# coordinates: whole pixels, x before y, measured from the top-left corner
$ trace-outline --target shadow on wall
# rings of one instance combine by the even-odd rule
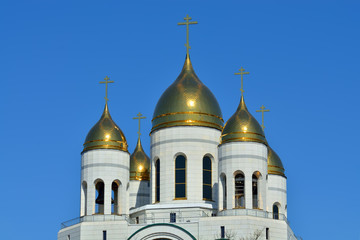
[[[139,188],[139,192],[136,199],[135,208],[137,208],[145,205],[150,204],[150,181],[140,181]]]

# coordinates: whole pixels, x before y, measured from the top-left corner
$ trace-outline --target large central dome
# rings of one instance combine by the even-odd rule
[[[169,86],[165,92],[163,93],[158,102],[155,109],[152,121],[152,132],[162,128],[177,126],[202,126],[214,128],[220,130],[223,128],[223,121],[220,107],[215,97],[212,93],[199,79],[194,71],[189,57],[187,56],[182,70],[180,74],[173,84]]]

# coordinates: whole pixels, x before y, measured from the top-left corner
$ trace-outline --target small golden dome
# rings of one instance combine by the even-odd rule
[[[238,142],[236,141],[245,142],[258,142],[266,144],[265,134],[262,128],[257,121],[249,112],[245,104],[243,96],[242,95],[241,100],[236,112],[233,115],[225,124],[221,137],[221,144],[229,142]]]
[[[202,126],[214,128],[222,131],[223,123],[221,109],[215,97],[212,93],[198,78],[194,71],[189,57],[187,56],[182,70],[180,74],[173,84],[170,85],[160,98],[155,109],[152,121],[152,128],[151,132],[164,128],[176,126]]]
[[[270,147],[268,145],[268,160],[267,158],[268,164],[268,174],[280,175],[285,177],[285,170],[281,161],[281,160],[274,150]]]
[[[84,151],[96,149],[114,149],[121,150],[127,152],[127,144],[125,136],[121,130],[112,119],[109,112],[107,103],[106,104],[102,115],[100,119],[92,128],[89,132],[85,140],[84,147]]]
[[[149,181],[150,180],[149,176],[150,172],[150,158],[147,156],[142,147],[140,137],[138,139],[137,145],[134,151],[131,155],[130,160],[130,180],[145,180]]]

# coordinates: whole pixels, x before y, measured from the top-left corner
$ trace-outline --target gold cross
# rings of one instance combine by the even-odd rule
[[[108,83],[114,83],[114,81],[107,81],[111,79],[110,78],[109,79],[107,75],[104,79],[105,81],[98,82],[101,84],[105,84],[106,86],[106,90],[105,99],[106,103],[107,103],[109,99],[108,98]]]
[[[264,123],[264,112],[268,112],[271,110],[266,109],[265,111],[265,107],[263,105],[259,108],[262,110],[256,110],[256,112],[262,112],[262,125],[261,125],[264,131],[265,128]]]
[[[177,24],[180,25],[186,25],[187,40],[187,44],[186,42],[185,46],[187,49],[187,55],[189,58],[189,50],[191,47],[189,45],[189,25],[191,24],[195,24],[199,23],[197,21],[189,22],[189,20],[193,19],[187,15],[184,19],[186,22],[182,22]]]
[[[249,72],[243,72],[246,70],[241,67],[241,69],[239,69],[240,73],[235,73],[235,75],[241,75],[241,87],[240,92],[241,90],[241,95],[243,96],[244,89],[243,88],[243,75],[245,74],[249,74]]]
[[[136,115],[138,116],[133,118],[134,119],[138,119],[139,121],[139,129],[138,134],[140,138],[141,133],[140,132],[140,123],[141,119],[145,119],[147,117],[144,117],[140,112]]]

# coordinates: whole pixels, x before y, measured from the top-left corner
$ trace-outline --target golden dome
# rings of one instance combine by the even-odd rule
[[[266,144],[265,134],[262,128],[257,121],[249,112],[245,104],[243,96],[242,95],[241,100],[236,112],[233,115],[225,124],[221,137],[221,144],[229,142],[238,142],[236,141],[245,142],[258,142]]]
[[[140,137],[138,139],[137,145],[134,151],[131,155],[130,160],[130,180],[150,180],[149,176],[150,172],[150,158],[147,156],[142,147]]]
[[[165,92],[163,93],[158,102],[155,109],[152,121],[152,132],[164,128],[176,126],[202,126],[214,128],[222,131],[223,123],[221,109],[215,97],[212,93],[199,79],[194,71],[189,57],[187,56],[182,70],[180,74],[173,84],[169,86]]]
[[[89,132],[85,140],[84,147],[84,151],[96,149],[114,149],[121,150],[127,152],[127,143],[124,134],[112,119],[109,112],[107,103],[106,104],[102,115],[100,119],[92,128]]]
[[[274,150],[270,147],[268,145],[268,160],[267,158],[268,164],[268,174],[280,175],[285,177],[285,173],[284,175],[285,170],[281,161],[281,160]]]

